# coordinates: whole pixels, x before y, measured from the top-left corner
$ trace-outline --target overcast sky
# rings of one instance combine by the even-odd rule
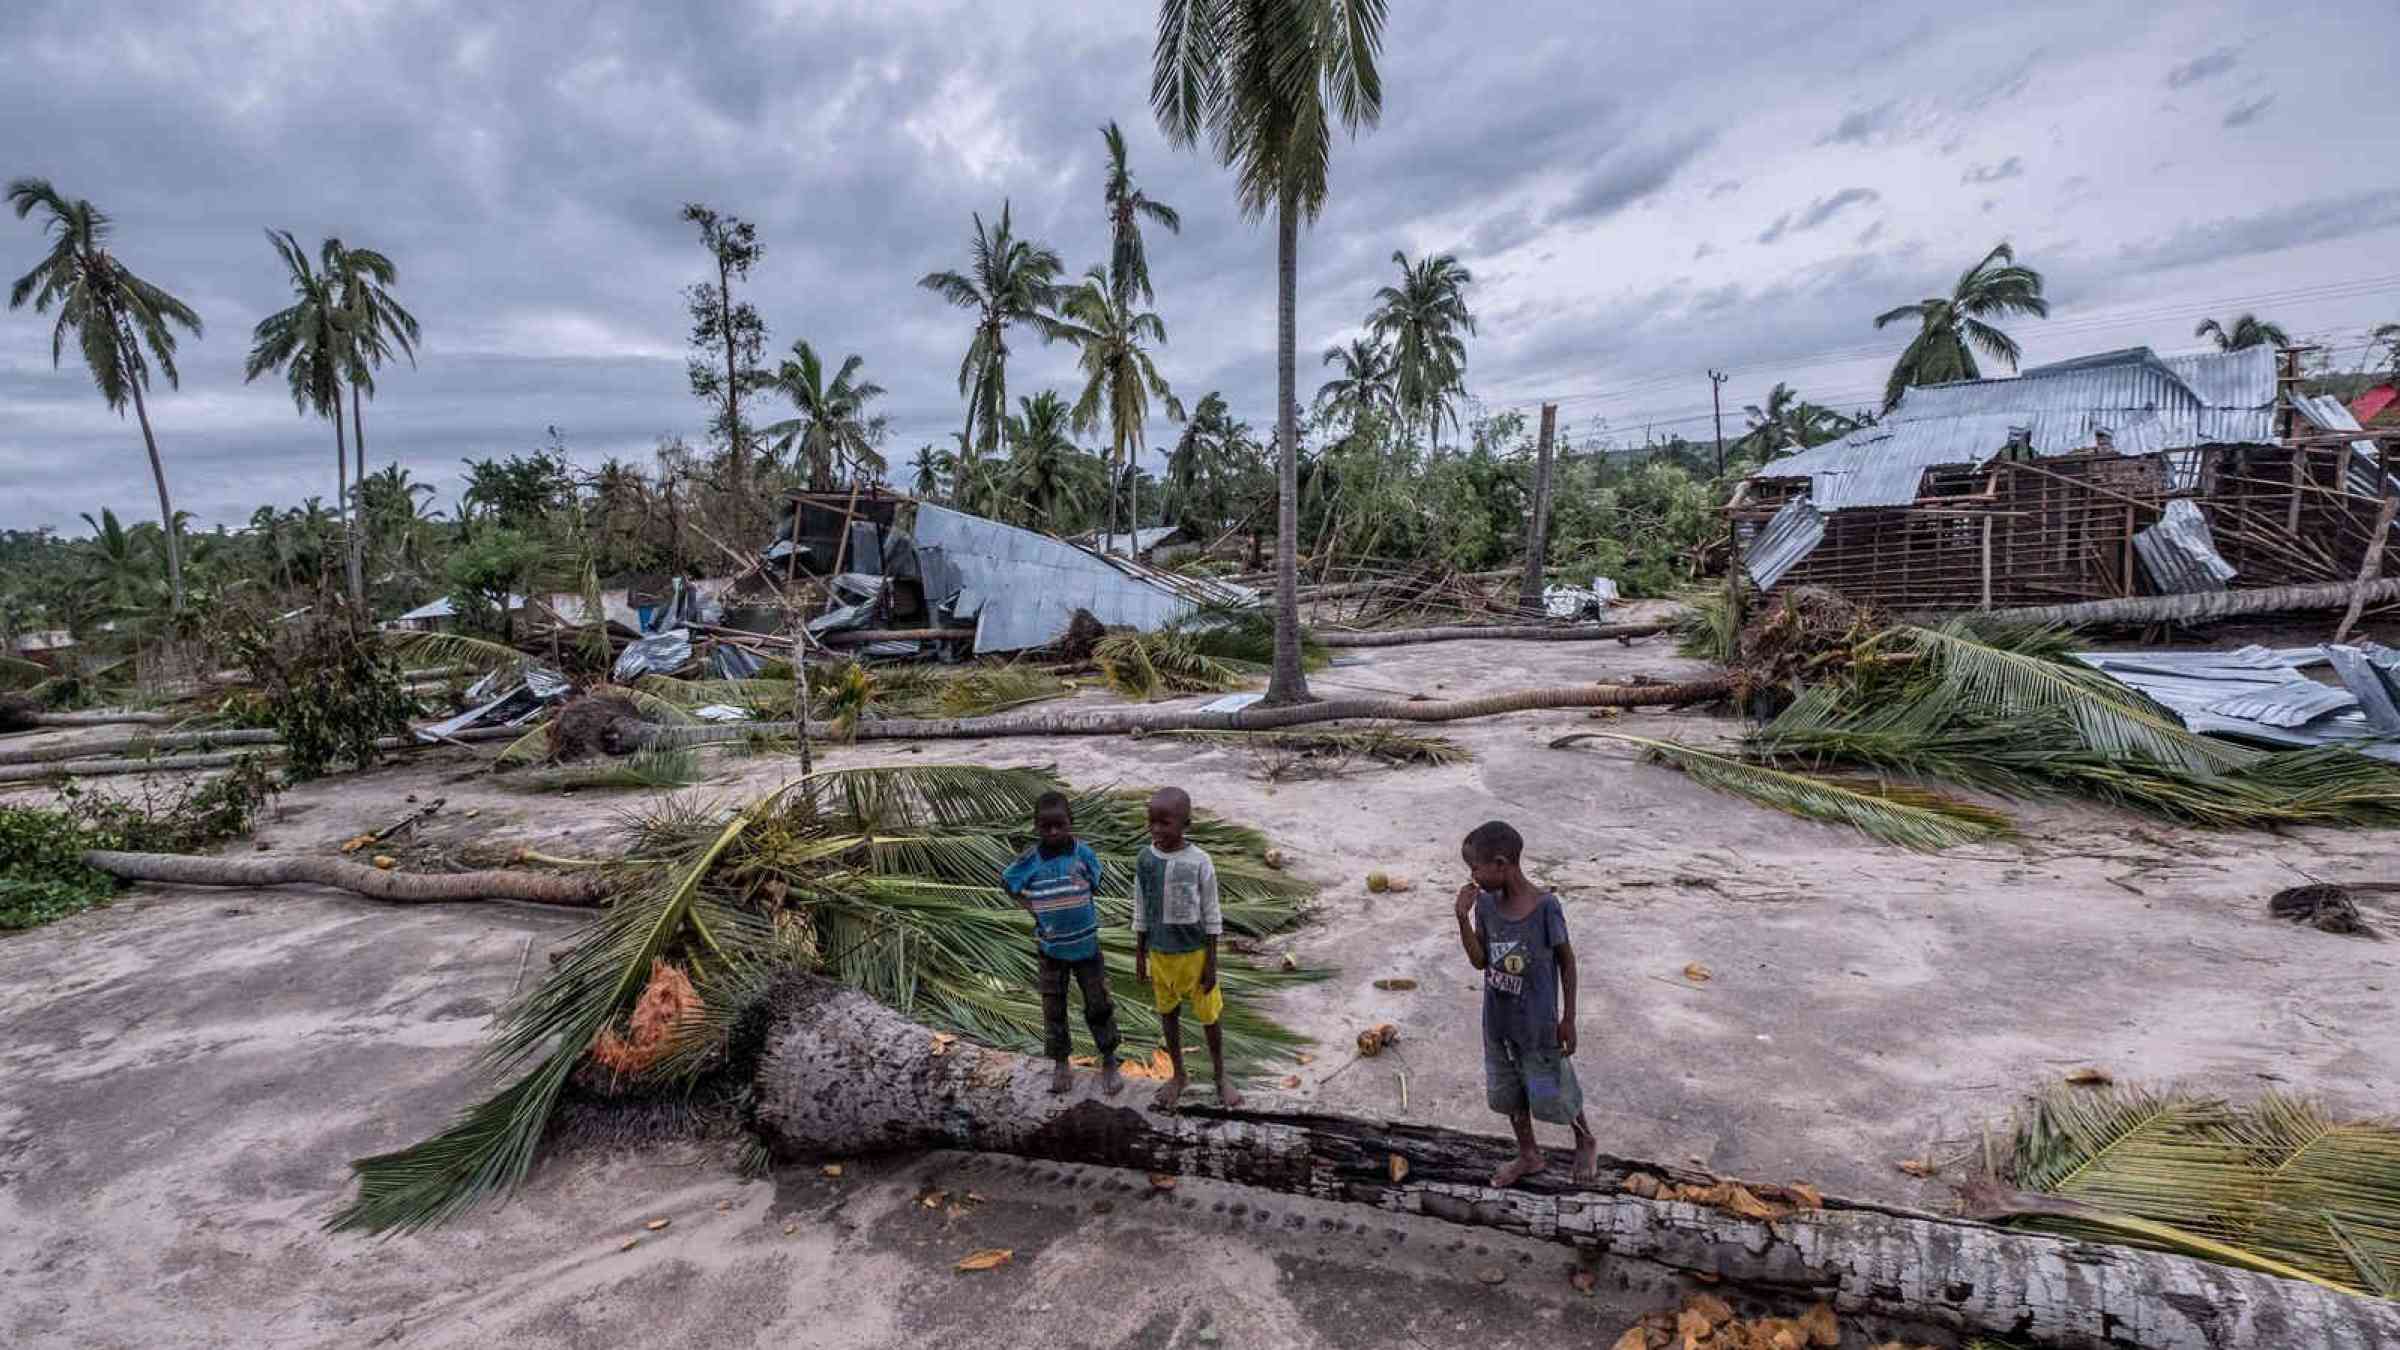
[[[202,312],[208,333],[185,347],[183,387],[151,402],[177,503],[208,525],[334,490],[326,426],[297,416],[278,383],[239,378],[251,326],[288,299],[265,227],[385,250],[426,333],[419,368],[388,372],[367,417],[370,453],[456,494],[460,458],[537,447],[553,425],[585,464],[697,433],[705,417],[685,389],[683,288],[706,262],[677,208],[695,199],[757,221],[767,254],[750,288],[778,353],[803,336],[827,354],[858,352],[889,393],[894,471],[961,422],[955,379],[969,320],[914,285],[925,271],[963,265],[971,215],[1013,199],[1018,228],[1058,247],[1074,273],[1104,257],[1100,124],[1121,121],[1143,186],[1184,213],[1182,237],[1151,237],[1167,377],[1188,404],[1214,388],[1261,426],[1272,407],[1273,231],[1239,218],[1226,172],[1164,143],[1147,110],[1151,6],[1126,0],[885,0],[544,5],[11,0],[0,12],[0,176],[41,175],[114,214],[120,255]],[[2186,350],[2198,318],[2252,307],[2356,366],[2365,329],[2400,314],[2400,101],[2388,96],[2400,40],[2389,0],[2105,6],[2073,3],[1961,8],[1774,0],[1651,6],[1403,0],[1386,30],[1383,125],[1336,152],[1327,213],[1303,238],[1299,293],[1303,398],[1322,378],[1316,354],[1356,328],[1395,251],[1454,250],[1476,275],[1469,388],[1495,408],[1555,398],[1576,431],[1707,433],[1708,366],[1730,368],[1729,425],[1778,378],[1841,406],[1872,402],[1904,334],[1871,329],[1876,311],[1933,293],[2002,238],[2049,277],[2054,318],[2012,326],[2034,362],[2135,343]],[[79,365],[52,370],[46,320],[0,313],[0,526],[80,526],[79,511],[156,514],[137,428],[105,410]],[[1011,393],[1072,387],[1072,357],[1021,337]],[[34,225],[0,217],[0,274],[20,275],[43,249]]]

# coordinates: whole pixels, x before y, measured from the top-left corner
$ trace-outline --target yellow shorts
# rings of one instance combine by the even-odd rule
[[[1147,959],[1156,1010],[1162,1014],[1174,1013],[1188,998],[1191,1005],[1193,1020],[1204,1027],[1216,1024],[1223,1008],[1222,982],[1204,992],[1199,988],[1208,956],[1204,949],[1190,952],[1170,954],[1151,952]]]

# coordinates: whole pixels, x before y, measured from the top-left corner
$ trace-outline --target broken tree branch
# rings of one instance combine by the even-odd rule
[[[1431,1127],[1303,1113],[1195,1111],[1165,1115],[1083,1094],[1048,1096],[1046,1063],[935,1036],[862,994],[812,976],[792,976],[775,989],[765,1050],[755,1076],[755,1128],[786,1159],[943,1146],[1168,1174],[1198,1174],[1259,1188],[1427,1216],[1610,1253],[1756,1287],[1803,1290],[1853,1312],[1944,1324],[1964,1334],[2006,1336],[2067,1350],[2137,1345],[2156,1350],[2278,1345],[2357,1350],[2400,1343],[2400,1306],[2163,1253],[2081,1242],[1904,1210],[1827,1200],[1827,1207],[1759,1221],[1681,1201],[1647,1199],[1621,1188],[1635,1172],[1678,1180],[1683,1170],[1605,1157],[1593,1189],[1570,1189],[1565,1159],[1515,1189],[1493,1190],[1485,1181],[1511,1149],[1505,1141]]]
[[[391,903],[427,903],[502,899],[579,908],[596,908],[608,887],[600,875],[560,876],[524,871],[487,870],[452,873],[415,873],[391,871],[327,857],[215,857],[92,850],[81,855],[85,865],[122,879],[174,884],[248,888],[292,884],[320,885]]]
[[[2365,587],[2380,576],[2384,561],[2385,547],[2393,524],[2396,508],[2400,508],[2400,496],[2386,494],[2383,499],[2347,610],[2332,638],[2334,644],[2346,643],[2349,634],[2361,616],[2366,600]]]

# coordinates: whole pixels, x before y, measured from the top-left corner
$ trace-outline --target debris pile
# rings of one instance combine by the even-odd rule
[[[1830,1350],[1843,1344],[1842,1329],[1831,1305],[1817,1302],[1797,1317],[1740,1317],[1726,1299],[1701,1291],[1687,1296],[1677,1310],[1650,1312],[1620,1336],[1611,1350]],[[1874,1350],[1934,1350],[1897,1341],[1886,1341]]]

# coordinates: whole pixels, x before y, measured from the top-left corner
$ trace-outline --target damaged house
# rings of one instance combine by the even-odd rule
[[[2377,526],[2383,498],[2400,487],[2381,467],[2377,433],[2365,433],[2338,400],[2300,394],[2294,355],[2258,348],[2163,357],[2139,347],[2027,369],[2018,376],[1912,387],[1882,421],[1770,462],[1745,481],[1727,508],[1738,526],[1746,571],[1762,591],[1808,584],[1900,611],[1935,612],[2355,579],[2371,547],[2386,551],[2385,574],[2400,572],[2400,547]]]

